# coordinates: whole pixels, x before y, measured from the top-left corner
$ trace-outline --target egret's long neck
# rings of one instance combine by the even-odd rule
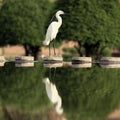
[[[58,24],[59,28],[60,27],[62,23],[62,17],[61,19],[60,15],[56,14],[56,17],[58,21],[59,26]]]

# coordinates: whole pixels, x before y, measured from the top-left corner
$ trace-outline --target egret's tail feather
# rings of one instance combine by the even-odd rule
[[[60,116],[63,112],[63,108],[58,108],[60,109],[56,109],[56,111]]]
[[[50,40],[47,39],[43,41],[43,45],[47,46],[48,45],[50,44]]]
[[[49,77],[48,79],[47,77],[43,79],[43,83],[45,83],[46,84],[50,82]]]

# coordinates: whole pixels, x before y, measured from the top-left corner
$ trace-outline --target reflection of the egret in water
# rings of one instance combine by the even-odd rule
[[[55,109],[58,114],[62,114],[63,113],[62,102],[61,98],[58,93],[58,91],[55,84],[50,81],[49,78],[44,78],[43,81],[45,84],[46,90],[48,97],[53,104],[55,104]]]
[[[48,77],[43,79],[43,81],[45,84],[46,90],[48,97],[53,104],[55,105],[55,109],[58,114],[62,114],[63,112],[62,104],[62,100],[59,94],[58,95],[58,91],[56,87],[55,83],[54,83],[51,81],[49,80],[53,80],[54,82],[56,72],[56,68],[58,67],[62,67],[63,65],[63,58],[60,56],[47,56],[49,57],[45,57],[43,60],[43,65],[44,67],[48,67],[49,69],[49,79]],[[53,67],[54,71],[52,72],[51,70]]]

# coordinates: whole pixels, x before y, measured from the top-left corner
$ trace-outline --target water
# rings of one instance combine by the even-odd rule
[[[103,68],[98,64],[94,63],[91,68],[74,68],[69,65],[65,65],[61,67],[55,68],[50,68],[45,66],[40,62],[35,62],[34,67],[15,67],[15,62],[9,62],[5,64],[5,66],[0,68],[0,99],[1,103],[0,105],[1,109],[0,111],[0,115],[3,120],[8,120],[3,117],[5,116],[11,116],[15,119],[15,113],[18,118],[16,119],[25,120],[41,120],[45,119],[50,120],[57,120],[56,109],[57,101],[54,106],[47,93],[45,85],[43,82],[43,78],[49,78],[50,82],[56,86],[56,89],[61,100],[61,107],[64,111],[62,115],[58,115],[68,119],[69,120],[107,120],[108,115],[118,107],[120,102],[120,68]],[[54,115],[54,119],[50,117]],[[54,93],[52,97],[55,97]]]

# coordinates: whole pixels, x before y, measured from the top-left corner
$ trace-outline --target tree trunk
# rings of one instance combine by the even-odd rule
[[[82,45],[80,41],[78,41],[78,45],[80,46],[76,47],[76,48],[79,55],[79,56],[83,57],[81,56],[84,56],[84,54],[82,50]]]
[[[28,44],[24,44],[25,54],[27,56],[33,56],[34,58],[34,60],[38,60],[39,54],[40,50],[41,52],[40,46],[37,45],[35,46]]]
[[[86,56],[89,57],[93,54],[92,51],[92,46],[87,44],[84,44],[85,52]]]
[[[39,52],[41,51],[40,46],[30,46],[31,51],[32,51],[31,55],[35,57],[33,58],[36,60],[38,60],[39,56]]]
[[[100,43],[98,42],[95,44],[90,45],[86,43],[84,44],[85,52],[87,53],[85,53],[87,57],[91,57],[92,56],[96,59],[98,59],[100,57],[100,53],[99,49],[100,47]]]
[[[28,44],[24,44],[25,54],[25,56],[30,56],[31,54],[30,45]]]

